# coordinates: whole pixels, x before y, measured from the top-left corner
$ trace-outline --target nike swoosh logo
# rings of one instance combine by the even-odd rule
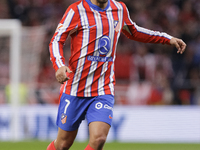
[[[92,28],[96,26],[97,25],[91,25],[93,26],[88,26],[88,28]]]

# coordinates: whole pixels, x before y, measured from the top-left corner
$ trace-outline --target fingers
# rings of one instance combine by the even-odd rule
[[[177,53],[180,53],[181,52],[181,48],[177,41],[174,43],[174,44],[177,49]]]
[[[72,73],[72,72],[67,66],[66,68],[68,73]]]
[[[182,54],[185,50],[186,48],[186,44],[181,40],[178,41],[180,49],[179,52],[180,53]]]
[[[63,66],[59,68],[56,72],[56,78],[58,82],[62,84],[66,81],[69,80],[69,77],[67,77],[66,72],[71,73],[73,72],[66,66]]]
[[[185,51],[186,45],[181,39],[176,38],[172,38],[170,41],[170,44],[175,46],[177,49],[177,53],[180,53],[181,54]]]
[[[65,75],[63,74],[58,74],[56,77],[57,81],[62,84],[66,81],[69,80],[69,77],[66,76],[66,73]]]
[[[186,45],[181,39],[177,39],[176,44],[177,45],[179,46],[176,46],[178,50],[178,51],[176,52],[181,54],[185,51]]]

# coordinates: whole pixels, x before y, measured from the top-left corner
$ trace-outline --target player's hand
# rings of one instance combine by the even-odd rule
[[[69,77],[67,77],[66,72],[71,73],[73,72],[66,66],[63,66],[61,67],[56,71],[55,75],[58,82],[62,84],[66,81],[69,80]]]
[[[172,39],[171,37],[170,44],[175,46],[178,50],[178,51],[176,52],[181,54],[185,51],[186,45],[181,39],[175,38],[173,37]]]

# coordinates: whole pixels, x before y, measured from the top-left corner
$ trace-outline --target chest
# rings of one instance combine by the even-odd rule
[[[99,35],[108,33],[109,32],[120,32],[122,28],[123,24],[123,17],[122,13],[118,10],[110,10],[102,12],[100,12],[95,10],[91,10],[85,11],[87,10],[82,10],[79,12],[80,16],[80,20],[78,30],[80,31],[87,32],[91,32],[91,34],[95,34]]]

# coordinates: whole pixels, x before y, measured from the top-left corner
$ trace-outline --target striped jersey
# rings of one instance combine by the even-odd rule
[[[71,55],[69,61],[69,67],[73,73],[67,74],[70,79],[61,85],[61,92],[69,95],[81,97],[92,97],[100,95],[107,95],[109,94],[114,95],[115,76],[115,67],[114,60],[115,62],[117,42],[122,31],[125,35],[130,39],[146,43],[156,43],[169,44],[169,42],[172,37],[166,33],[150,30],[140,27],[133,22],[130,18],[128,10],[126,6],[123,2],[118,2],[114,0],[108,0],[108,3],[105,9],[102,9],[96,5],[92,4],[90,0],[81,0],[69,6],[59,24],[49,45],[50,54],[50,58],[53,64],[54,69],[56,70],[62,66],[65,66],[65,59],[63,55],[63,47],[66,39],[69,35],[71,38]]]

